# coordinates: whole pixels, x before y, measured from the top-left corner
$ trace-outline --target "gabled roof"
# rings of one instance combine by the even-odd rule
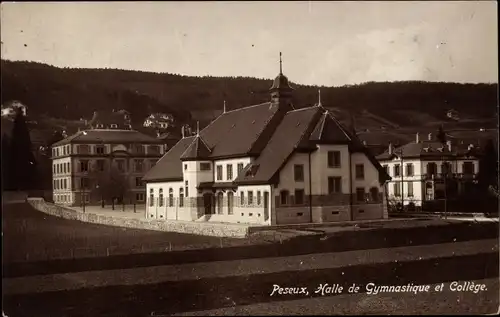
[[[80,131],[52,145],[53,147],[67,144],[90,143],[126,143],[159,144],[162,142],[153,137],[146,135],[134,130],[100,129],[93,129],[91,130]]]
[[[251,183],[265,183],[270,181],[280,169],[298,146],[302,139],[306,137],[310,134],[312,128],[317,121],[321,113],[319,108],[315,107],[309,107],[288,112],[279,125],[269,142],[260,155],[252,164],[249,164],[237,178],[235,182],[240,184]]]
[[[181,156],[181,160],[194,160],[207,159],[209,158],[211,154],[211,150],[210,149],[204,141],[199,135],[197,135],[186,150]]]
[[[173,146],[156,164],[156,165],[149,170],[141,180],[148,181],[180,181],[183,179],[182,168],[181,156],[188,148],[192,143],[195,137],[187,137],[182,139]]]
[[[319,108],[323,110],[323,113],[320,119],[317,123],[314,129],[309,138],[309,140],[316,143],[327,144],[349,144],[351,140],[350,136],[346,133],[339,122],[330,114],[328,110],[325,110],[321,107]]]

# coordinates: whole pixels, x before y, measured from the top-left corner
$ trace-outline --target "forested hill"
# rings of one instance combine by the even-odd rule
[[[231,109],[267,101],[269,97],[268,90],[271,84],[271,79],[215,77],[199,77],[170,74],[109,69],[82,69],[60,68],[33,62],[16,62],[1,60],[2,90],[1,101],[18,100],[27,105],[31,115],[45,114],[51,117],[75,120],[84,117],[89,118],[95,110],[126,109],[132,113],[132,119],[138,123],[153,111],[171,112],[179,121],[189,120],[191,110],[221,110],[226,99],[227,108]],[[490,118],[496,114],[497,94],[497,84],[471,84],[411,82],[376,83],[372,82],[359,85],[339,87],[321,87],[322,102],[325,106],[338,108],[340,112],[356,114],[364,111],[400,124],[405,124],[408,120],[408,111],[422,113],[443,121],[447,111],[453,109],[459,112],[460,116],[475,119]],[[295,84],[294,103],[297,107],[305,107],[317,103],[318,87]]]

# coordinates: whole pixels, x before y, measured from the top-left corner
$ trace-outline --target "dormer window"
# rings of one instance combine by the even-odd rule
[[[110,124],[111,128],[117,128],[117,124],[111,124],[111,126]]]

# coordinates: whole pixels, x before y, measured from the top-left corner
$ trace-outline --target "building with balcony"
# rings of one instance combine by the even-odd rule
[[[271,97],[269,102],[223,112],[201,131],[197,129],[194,136],[184,134],[182,139],[174,145],[144,177],[147,188],[147,217],[153,219],[196,221],[206,221],[268,225],[300,223],[317,223],[369,219],[381,219],[387,217],[383,189],[388,177],[380,164],[361,142],[347,131],[329,111],[322,106],[320,98],[317,104],[299,109],[292,104],[292,88],[280,69],[280,73],[275,79],[270,90]]]
[[[386,192],[390,201],[404,205],[412,203],[416,206],[422,206],[422,202],[440,199],[456,197],[458,194],[466,192],[474,185],[479,169],[479,160],[480,152],[478,148],[472,145],[457,144],[453,146],[450,140],[445,145],[436,140],[429,134],[427,140],[420,140],[418,133],[415,141],[395,148],[391,143],[385,152],[376,157],[392,179],[387,184]]]
[[[93,130],[80,131],[52,145],[53,201],[58,204],[79,206],[84,202],[88,204],[99,204],[102,200],[109,204],[113,200],[126,203],[135,202],[144,202],[146,190],[142,178],[164,153],[164,148],[159,140],[132,130],[111,130],[95,129]]]

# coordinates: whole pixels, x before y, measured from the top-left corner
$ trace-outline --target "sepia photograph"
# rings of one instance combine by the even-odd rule
[[[498,15],[498,1],[258,1],[2,2],[0,18],[1,62],[2,317],[86,317],[327,315],[494,315],[500,313]]]

